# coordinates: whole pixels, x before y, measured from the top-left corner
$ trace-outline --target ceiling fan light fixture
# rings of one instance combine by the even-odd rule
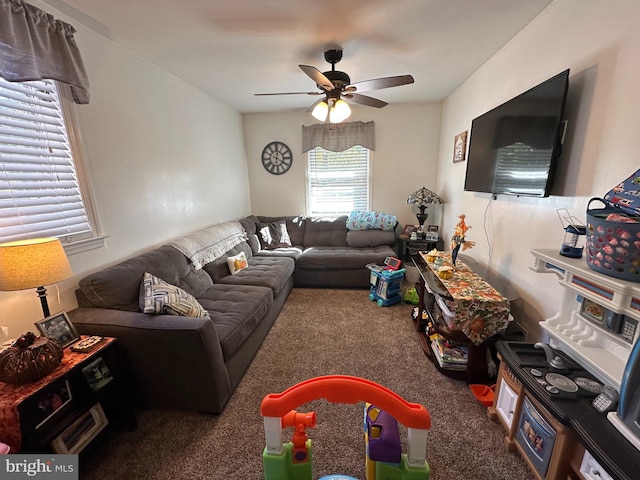
[[[331,123],[339,123],[343,121],[348,118],[351,114],[351,110],[348,104],[343,99],[338,99],[333,105],[329,113],[329,119]]]
[[[327,117],[329,109],[328,104],[323,100],[317,104],[311,112],[313,117],[320,121],[325,121]]]

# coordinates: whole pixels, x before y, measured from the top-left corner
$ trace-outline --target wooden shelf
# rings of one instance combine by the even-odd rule
[[[468,339],[463,332],[447,328],[435,302],[432,295],[426,292],[422,278],[419,284],[419,295],[420,299],[418,317],[414,322],[418,338],[425,354],[442,374],[454,379],[463,380],[470,384],[475,383],[488,383],[490,379],[488,373],[487,356],[488,340],[478,346]],[[429,321],[432,326],[432,333],[438,333],[443,337],[466,345],[468,349],[468,360],[466,370],[447,369],[441,366],[436,358],[431,346],[431,342],[425,330]],[[421,311],[426,311],[428,316],[427,320],[422,319]],[[425,295],[429,301],[425,303]]]

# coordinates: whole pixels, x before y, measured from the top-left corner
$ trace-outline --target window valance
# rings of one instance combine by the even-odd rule
[[[50,79],[56,80],[69,86],[74,102],[80,104],[89,104],[89,82],[81,56],[73,35],[75,31],[74,27],[21,0],[0,0],[0,76],[9,82],[17,82]]]
[[[316,124],[309,126],[302,126],[302,154],[310,150],[317,147],[336,152],[344,151],[356,145],[360,145],[370,150],[375,150],[375,145],[374,122],[358,122],[360,121],[335,124]]]

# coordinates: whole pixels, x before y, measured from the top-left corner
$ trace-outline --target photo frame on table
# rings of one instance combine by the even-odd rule
[[[37,410],[34,414],[35,421],[37,422],[36,429],[41,427],[43,425],[66,405],[71,402],[72,396],[68,380],[52,386],[43,390],[37,397]]]
[[[42,334],[42,335],[50,338],[54,338],[60,342],[64,348],[74,343],[81,338],[65,312],[60,312],[34,323],[35,325]]]
[[[418,227],[417,225],[411,225],[409,224],[404,226],[404,229],[402,233],[403,236],[410,236],[413,232],[417,231]]]
[[[428,225],[428,227],[427,231],[430,232],[438,233],[439,229],[439,226],[437,225]]]
[[[96,392],[103,388],[108,383],[113,380],[112,374],[107,365],[102,357],[98,357],[98,358],[86,366],[82,368],[82,371],[84,376],[92,390],[92,391]]]

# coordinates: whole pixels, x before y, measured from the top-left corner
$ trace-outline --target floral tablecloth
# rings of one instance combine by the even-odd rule
[[[455,314],[454,322],[458,330],[463,331],[465,335],[477,345],[483,342],[506,327],[508,322],[510,307],[508,299],[501,294],[458,259],[453,275],[450,279],[439,279],[452,297],[454,301],[445,301],[451,312]],[[443,265],[451,265],[451,256],[449,252],[438,252],[443,260]],[[429,268],[437,275],[437,269],[433,263],[427,261],[427,254],[421,253]]]

